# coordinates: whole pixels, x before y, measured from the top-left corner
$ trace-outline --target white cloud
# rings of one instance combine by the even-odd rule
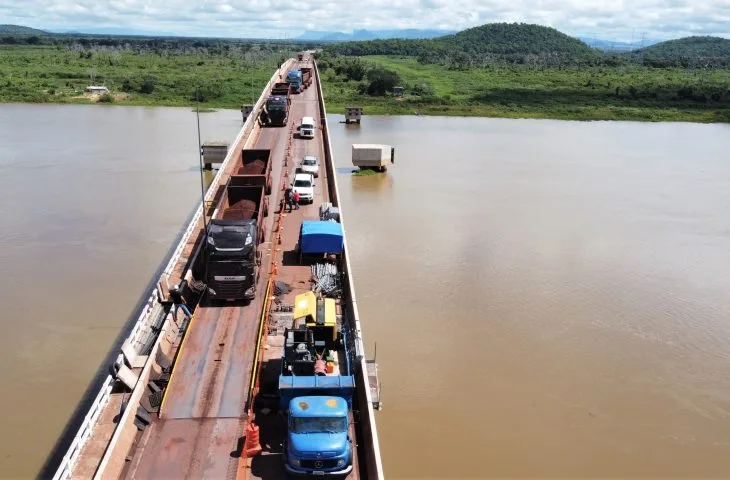
[[[351,31],[355,29],[442,28],[458,30],[490,22],[513,21],[552,26],[568,34],[620,40],[638,39],[642,36],[661,39],[704,34],[730,37],[730,0],[636,0],[631,2],[624,0],[486,0],[350,0],[315,2],[304,2],[293,0],[154,0],[4,0],[0,10],[0,21],[54,30],[79,30],[97,28],[125,28],[139,30],[172,32],[179,35],[229,37],[293,37],[307,30]]]

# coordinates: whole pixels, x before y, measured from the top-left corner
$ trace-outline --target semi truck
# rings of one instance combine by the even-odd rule
[[[342,478],[353,470],[353,445],[355,440],[350,428],[352,421],[352,402],[356,382],[350,370],[346,334],[338,324],[335,299],[319,297],[311,290],[295,297],[292,329],[285,329],[284,347],[279,380],[280,408],[286,413],[287,425],[284,453],[285,469],[290,476],[318,476]]]
[[[272,88],[261,115],[261,120],[264,125],[279,126],[286,126],[291,100],[289,90],[289,84],[285,82],[277,82]]]
[[[266,195],[270,195],[272,191],[271,166],[270,158],[271,154],[271,149],[242,149],[241,164],[234,176],[240,177],[237,181],[239,185],[252,185],[250,186],[263,185],[266,187]]]
[[[246,185],[246,179],[236,176],[231,176],[227,184],[222,198],[208,226],[206,248],[207,273],[206,280],[209,298],[216,300],[251,300],[255,298],[261,260],[261,252],[258,247],[265,237],[264,217],[268,216],[268,200],[265,195],[265,185]]]
[[[303,88],[306,88],[311,85],[312,79],[312,68],[306,67],[305,67],[300,68],[300,69],[302,77],[302,84]]]
[[[300,93],[302,90],[302,71],[298,69],[294,69],[287,72],[286,81],[290,87],[290,91],[293,93]]]
[[[386,170],[388,165],[394,164],[394,147],[389,145],[371,144],[352,144],[352,161],[353,165],[362,169],[374,169],[382,172]]]

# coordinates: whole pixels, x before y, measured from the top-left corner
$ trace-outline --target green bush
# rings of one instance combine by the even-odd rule
[[[430,84],[426,83],[420,83],[422,84],[417,84],[412,87],[411,92],[413,95],[424,96],[430,96],[434,95],[434,88]]]
[[[370,82],[367,91],[368,94],[372,96],[383,96],[388,92],[392,92],[393,88],[401,83],[401,79],[397,72],[382,68],[375,68],[367,72],[367,77]]]
[[[156,79],[152,77],[146,77],[143,81],[139,88],[139,92],[143,94],[150,94],[154,91],[156,83]]]
[[[112,95],[108,93],[104,93],[106,94],[101,95],[97,101],[99,103],[113,103],[114,99]]]

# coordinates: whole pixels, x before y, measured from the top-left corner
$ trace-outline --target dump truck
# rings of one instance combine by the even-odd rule
[[[261,116],[262,123],[266,125],[277,126],[286,126],[291,100],[289,90],[289,84],[285,82],[278,82],[272,87],[270,95],[266,102],[265,107],[262,111]]]
[[[265,187],[261,185],[246,185],[242,177],[231,176],[226,186],[223,196],[208,225],[206,246],[207,272],[207,285],[209,298],[216,300],[251,300],[255,298],[261,260],[259,244],[263,242],[265,237],[264,217],[268,216],[268,200],[265,195]]]
[[[394,147],[389,145],[371,144],[352,144],[352,161],[353,165],[362,169],[375,169],[381,171],[385,171],[388,165],[394,164]]]
[[[302,71],[298,69],[294,69],[287,72],[286,81],[290,87],[290,91],[293,93],[300,93],[302,90]]]
[[[237,184],[254,186],[263,184],[266,188],[266,195],[270,195],[272,191],[271,166],[270,158],[271,154],[271,149],[243,149],[241,157],[241,164],[233,174],[238,177]]]
[[[306,67],[300,68],[300,69],[302,77],[302,82],[303,88],[306,88],[311,85],[312,79],[312,68]]]
[[[284,461],[287,474],[295,476],[318,476],[342,478],[353,470],[353,443],[355,439],[350,433],[355,380],[350,370],[346,332],[339,326],[336,313],[336,301],[331,298],[317,297],[314,292],[309,291],[295,296],[292,328],[285,329],[284,344],[279,381],[280,409],[287,415],[287,432],[284,448]]]

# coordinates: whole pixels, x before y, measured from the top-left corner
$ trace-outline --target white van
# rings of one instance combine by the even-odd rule
[[[301,123],[299,127],[299,134],[301,138],[314,138],[315,123],[313,117],[303,117]]]

